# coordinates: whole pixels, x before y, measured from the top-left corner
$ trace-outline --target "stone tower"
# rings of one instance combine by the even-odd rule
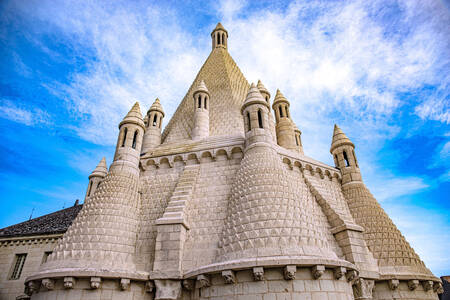
[[[331,149],[336,165],[331,166],[304,155],[299,131],[291,119],[288,100],[278,90],[272,105],[276,118],[275,126],[270,108],[270,92],[260,83],[250,85],[228,52],[228,34],[220,22],[211,34],[212,50],[161,135],[161,122],[164,114],[157,99],[143,120],[137,102],[120,124],[116,152],[109,171],[62,238],[53,253],[37,272],[26,279],[27,291],[32,300],[66,299],[201,300],[236,299],[368,299],[381,300],[406,299],[411,300],[436,299],[442,288],[440,280],[429,271],[363,183],[353,144],[339,128],[335,127]]]
[[[105,157],[103,157],[97,166],[89,176],[89,181],[87,191],[86,190],[85,202],[93,195],[101,182],[105,177],[107,174],[107,166]]]
[[[148,111],[146,115],[146,123],[144,119],[145,127],[145,131],[143,139],[142,147],[141,152],[145,153],[161,144],[161,134],[162,122],[165,115],[161,104],[159,99],[157,98]]]

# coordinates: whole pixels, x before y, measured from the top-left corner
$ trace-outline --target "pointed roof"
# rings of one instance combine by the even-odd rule
[[[156,99],[148,111],[147,115],[152,111],[157,111],[161,113],[162,113],[162,114],[164,118],[165,114],[163,110],[163,108],[160,102],[159,98],[156,98]]]
[[[243,105],[242,106],[241,111],[242,111],[248,106],[254,104],[260,104],[264,105],[268,107],[268,105],[265,99],[264,99],[256,85],[253,83],[252,83],[249,90],[246,98]]]
[[[105,157],[103,157],[97,166],[89,176],[89,180],[92,177],[104,177],[106,176],[108,171],[107,169],[107,165]]]
[[[257,85],[257,87],[261,93],[261,94],[264,93],[268,94],[268,95],[270,99],[270,93],[262,83],[261,80],[258,80]]]
[[[196,93],[203,92],[204,92],[208,94],[209,96],[210,94],[208,90],[204,81],[202,79],[200,83],[201,84],[199,84],[194,92],[194,96]]]
[[[142,113],[141,115],[140,107],[138,102],[135,102],[135,104],[133,106],[121,122],[120,121],[119,128],[124,124],[129,123],[130,123],[138,125],[142,127],[143,129],[145,126],[143,120]]]
[[[227,35],[228,37],[228,33],[227,31],[219,21],[216,26],[212,32],[211,31],[211,35],[216,31],[220,30],[224,31]]]
[[[274,101],[272,107],[279,103],[287,103],[288,107],[290,104],[289,102],[286,98],[281,92],[279,89],[277,89]]]
[[[241,107],[244,101],[248,91],[249,85],[246,79],[226,49],[222,48],[214,48],[198,73],[184,98],[180,104],[163,132],[162,137],[163,144],[182,140],[191,139],[192,128],[194,127],[192,98],[194,93],[203,80],[209,92],[210,96],[210,108],[209,112],[210,128],[210,136],[237,135],[244,135],[244,128],[241,113]]]
[[[334,149],[340,146],[347,145],[349,145],[353,147],[354,149],[354,145],[351,141],[345,134],[338,126],[336,123],[334,126],[334,129],[332,141],[330,151],[330,153],[332,153]]]

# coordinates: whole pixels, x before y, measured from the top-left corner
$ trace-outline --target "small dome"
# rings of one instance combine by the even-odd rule
[[[256,84],[252,83],[249,90],[246,98],[242,106],[241,111],[241,112],[248,106],[254,104],[260,104],[264,105],[268,107],[268,105],[266,101],[261,94],[259,90],[255,85]]]
[[[194,95],[200,92],[203,92],[209,95],[211,94],[209,92],[204,81],[202,80],[197,87],[194,92]]]
[[[160,112],[163,116],[164,118],[165,114],[164,112],[161,104],[159,98],[156,98],[156,99],[148,111],[147,115],[152,111],[156,111]]]
[[[274,108],[275,105],[281,103],[286,103],[288,106],[288,108],[290,104],[289,102],[281,92],[278,88],[277,90],[274,101],[272,107]]]

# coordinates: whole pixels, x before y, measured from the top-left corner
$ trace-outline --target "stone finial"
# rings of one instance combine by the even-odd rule
[[[107,174],[108,170],[107,169],[107,165],[105,157],[103,157],[100,161],[96,167],[92,172],[89,177],[90,180],[93,177],[100,177],[104,178]]]
[[[325,270],[325,266],[321,265],[317,265],[312,267],[312,274],[315,279],[318,279],[324,274]]]
[[[120,281],[120,286],[121,290],[128,290],[130,286],[130,279],[124,278],[123,277]]]
[[[422,281],[422,284],[425,291],[428,291],[433,289],[434,282],[430,280],[426,280],[428,281]]]
[[[155,287],[153,282],[151,281],[146,281],[145,286],[145,292],[148,293],[152,293],[154,289],[154,287]]]
[[[254,267],[253,270],[253,274],[255,281],[260,281],[264,280],[264,268],[262,267]]]
[[[338,280],[343,276],[344,276],[344,275],[347,271],[345,267],[336,267],[336,269],[335,267],[333,271],[334,275],[334,278]]]
[[[388,285],[390,289],[391,290],[396,290],[398,288],[399,284],[399,280],[397,279],[392,279],[388,280]]]
[[[370,280],[362,278],[358,278],[353,285],[354,298],[355,300],[364,299],[372,299],[372,295],[374,286],[374,280]]]
[[[419,285],[419,280],[408,280],[407,284],[409,289],[412,291],[416,289]]]
[[[67,289],[73,289],[75,285],[75,278],[73,277],[64,277],[64,288]]]
[[[151,106],[147,113],[148,116],[151,111],[157,111],[161,113],[164,118],[165,114],[162,106],[160,102],[159,98],[156,98],[156,99],[152,105]]]
[[[210,286],[210,281],[208,277],[207,276],[202,274],[203,275],[198,275],[196,281],[197,279],[197,284],[199,288],[208,287]]]
[[[234,271],[230,270],[224,270],[226,271],[222,271],[222,276],[224,279],[226,284],[229,284],[236,283],[236,279]]]
[[[183,286],[186,290],[191,291],[195,289],[195,281],[190,279],[184,279],[182,283]]]
[[[336,123],[334,126],[334,129],[332,141],[330,151],[330,153],[332,153],[334,149],[340,146],[347,145],[349,145],[353,147],[354,149],[354,145],[351,141],[345,134],[338,126]]]
[[[434,292],[436,292],[438,294],[443,294],[444,292],[443,286],[441,282],[434,282],[433,288]]]
[[[296,266],[294,265],[287,265],[284,269],[284,278],[287,280],[291,280],[295,279],[296,271]]]
[[[101,283],[102,279],[99,277],[91,277],[90,280],[90,287],[93,289],[99,289],[101,287]]]
[[[42,286],[43,286],[48,290],[53,290],[54,288],[54,280],[52,279],[47,278],[42,280]]]

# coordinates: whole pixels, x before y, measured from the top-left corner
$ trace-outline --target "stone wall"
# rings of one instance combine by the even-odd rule
[[[61,235],[48,235],[50,236],[13,238],[0,241],[0,300],[15,300],[17,296],[24,294],[24,282],[26,278],[37,271],[43,260],[45,252],[52,251]],[[15,280],[9,280],[15,259],[16,254],[21,254],[26,253],[27,255],[20,278]]]

